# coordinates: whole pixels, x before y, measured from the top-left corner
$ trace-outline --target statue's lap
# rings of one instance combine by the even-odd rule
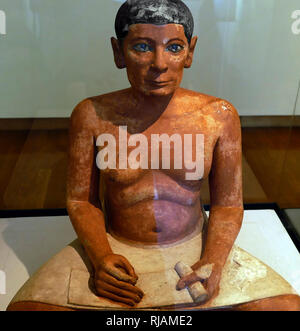
[[[100,299],[93,293],[91,278],[93,273],[91,264],[78,240],[76,240],[61,251],[37,271],[24,285],[12,300],[11,305],[20,302],[36,302],[69,308],[90,309],[123,309],[125,307],[106,299]],[[184,304],[188,307],[193,304],[187,290],[176,291],[175,286],[178,280],[174,267],[179,260],[191,265],[198,261],[201,255],[202,239],[202,233],[196,233],[177,244],[159,247],[136,246],[117,240],[108,234],[110,244],[115,254],[120,254],[126,257],[134,267],[136,272],[139,276],[138,286],[145,292],[145,296],[136,309],[163,308],[168,306]],[[296,293],[292,288],[280,275],[257,259],[238,247],[234,246],[224,268],[222,275],[219,294],[214,300],[198,308],[208,308],[232,305],[280,295]]]

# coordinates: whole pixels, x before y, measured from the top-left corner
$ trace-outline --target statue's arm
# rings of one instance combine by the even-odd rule
[[[80,241],[83,245],[95,269],[94,282],[97,293],[101,296],[132,306],[139,302],[143,296],[143,292],[135,285],[138,277],[135,273],[134,269],[125,257],[113,253],[108,241],[103,213],[96,203],[99,193],[94,189],[93,172],[95,165],[95,126],[99,121],[93,107],[91,101],[87,100],[77,106],[73,112],[71,118],[69,135],[70,139],[69,146],[69,161],[67,187],[67,207],[69,216]]]
[[[69,155],[68,168],[67,191],[67,207],[71,222],[78,236],[94,266],[96,267],[98,262],[104,256],[112,253],[106,234],[105,223],[103,212],[92,203],[91,191],[93,193],[92,185],[94,185],[91,180],[94,163],[94,128],[95,118],[90,101],[86,100],[81,103],[76,107],[71,115],[69,133]]]
[[[242,163],[241,140],[241,130],[239,117],[236,110],[232,105],[225,103],[228,107],[224,107],[224,102],[218,101],[221,114],[221,128],[219,137],[214,149],[212,166],[209,178],[210,194],[210,212],[203,253],[200,260],[191,267],[195,271],[205,264],[213,264],[213,271],[209,279],[205,281],[205,286],[209,294],[209,298],[213,298],[218,294],[219,284],[223,268],[242,225],[243,213],[242,182]],[[182,289],[186,286],[199,280],[197,273],[195,272],[178,281],[177,289]]]
[[[207,236],[202,259],[209,260],[217,266],[223,268],[242,225],[243,213],[242,178],[242,161],[241,138],[241,129],[239,117],[237,112],[233,106],[223,102],[219,102],[221,103],[219,107],[223,113],[223,124],[220,136],[215,146],[214,151],[212,166],[209,178],[210,194],[210,212],[207,232]]]

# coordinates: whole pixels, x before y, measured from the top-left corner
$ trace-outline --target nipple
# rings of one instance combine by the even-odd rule
[[[162,232],[162,229],[160,227],[156,226],[153,228],[153,232],[158,233]]]

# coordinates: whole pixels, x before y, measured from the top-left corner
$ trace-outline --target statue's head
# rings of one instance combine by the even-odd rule
[[[126,68],[129,80],[133,88],[147,95],[165,95],[172,94],[179,86],[181,82],[184,68],[188,68],[191,66],[195,47],[197,41],[197,37],[192,38],[194,26],[193,16],[187,6],[180,0],[127,0],[120,8],[116,16],[115,27],[117,38],[112,38],[112,44],[115,58],[115,62],[118,68]]]

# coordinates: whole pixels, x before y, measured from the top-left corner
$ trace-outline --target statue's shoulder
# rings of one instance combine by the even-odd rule
[[[120,108],[123,104],[125,105],[128,100],[128,97],[126,98],[128,90],[119,90],[121,91],[116,91],[100,95],[89,97],[81,101],[75,108],[72,113],[71,118],[75,118],[81,122],[86,121],[84,122],[96,120],[98,121],[102,119],[106,119],[108,115],[112,115],[116,109]]]
[[[216,106],[220,99],[214,96],[195,91],[181,88],[178,91],[177,96],[178,94],[178,100],[180,100],[180,103],[184,104],[184,107],[189,109],[191,111],[189,112],[194,112],[199,113],[199,111],[204,111],[207,115],[211,109],[212,113],[215,105]]]
[[[179,100],[182,100],[182,102],[186,103],[191,106],[191,110],[194,110],[194,108],[199,109],[212,105],[219,100],[217,97],[203,93],[196,91],[180,88],[177,93]]]
[[[121,108],[125,108],[128,104],[129,94],[130,89],[123,89],[125,90],[120,90],[92,97],[89,98],[89,99],[93,106],[95,112],[100,118],[105,119],[108,115],[109,117],[113,116],[113,113],[117,111]]]
[[[194,91],[180,88],[178,95],[180,100],[185,104],[185,108],[189,109],[189,111],[197,114],[201,113],[203,115],[209,116],[215,121],[221,124],[234,123],[238,126],[240,125],[239,115],[236,109],[232,103],[227,100],[221,98],[206,94]]]
[[[71,123],[71,125],[75,125],[83,124],[91,120],[92,119],[94,114],[93,105],[90,99],[86,98],[77,104],[73,111],[72,111],[70,119]]]
[[[228,101],[212,95],[210,95],[195,91],[181,88],[179,92],[179,97],[186,100],[189,103],[194,103],[197,107],[201,106],[203,108],[207,108],[207,109],[211,108],[213,110],[218,109],[222,109],[223,111],[226,107],[226,109],[235,110],[235,107]]]
[[[208,101],[215,99],[216,99],[216,97],[206,94],[197,91],[181,88],[179,88],[178,91],[178,95],[179,97],[183,97],[188,99],[191,98],[195,99],[196,102],[197,98],[199,102]]]

